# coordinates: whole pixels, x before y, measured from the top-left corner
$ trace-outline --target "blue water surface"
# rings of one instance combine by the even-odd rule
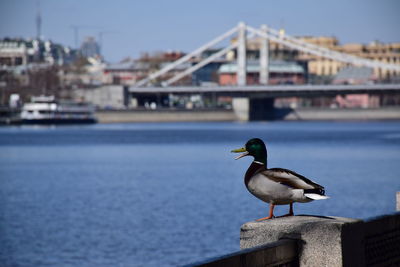
[[[46,127],[30,126],[0,128],[0,262],[2,266],[176,266],[239,250],[239,227],[244,223],[267,215],[268,206],[248,193],[243,183],[243,176],[251,161],[249,157],[236,161],[229,150],[243,146],[249,138],[258,137],[266,140],[270,167],[290,168],[325,186],[330,199],[295,205],[295,214],[306,214],[363,218],[395,212],[395,192],[400,190],[400,122],[270,122],[266,123],[157,123]],[[287,206],[276,208],[276,215],[287,213]]]

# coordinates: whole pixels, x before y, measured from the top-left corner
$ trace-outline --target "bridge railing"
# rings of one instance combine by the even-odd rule
[[[299,266],[298,255],[298,245],[296,240],[288,239],[284,239],[253,248],[241,250],[241,251],[223,256],[218,258],[213,258],[191,265],[187,265],[187,267],[221,267],[225,266],[234,267],[245,267],[253,266],[251,267],[266,266],[279,266],[290,267]]]

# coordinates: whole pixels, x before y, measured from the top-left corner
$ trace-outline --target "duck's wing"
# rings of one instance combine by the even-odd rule
[[[324,187],[297,173],[293,171],[287,169],[279,168],[273,168],[262,171],[261,173],[267,178],[278,183],[286,185],[295,189],[319,189],[323,190],[325,188]]]

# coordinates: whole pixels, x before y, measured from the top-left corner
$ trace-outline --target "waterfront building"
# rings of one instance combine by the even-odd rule
[[[124,91],[124,87],[120,85],[106,85],[90,88],[78,88],[72,91],[72,97],[75,101],[80,102],[89,102],[97,108],[100,109],[122,109],[126,108],[126,101]]]
[[[121,62],[113,64],[108,64],[106,65],[103,73],[104,77],[104,80],[105,84],[113,84],[132,85],[136,82],[137,78],[137,75],[138,67],[133,60],[129,59],[128,60]]]
[[[270,75],[269,78],[269,84],[305,84],[306,71],[303,66],[295,62],[279,61],[270,61],[269,68]],[[237,65],[235,61],[234,62],[221,65],[218,71],[219,75],[219,85],[236,85],[237,77]],[[247,85],[255,85],[259,84],[259,80],[260,66],[259,61],[253,60],[247,62],[246,70],[247,74]]]
[[[340,52],[368,59],[381,61],[385,63],[396,64],[400,65],[400,43],[389,43],[385,44],[377,41],[372,42],[368,44],[352,43],[340,45],[338,40],[334,37],[299,37],[304,41],[325,47]],[[347,64],[323,58],[308,54],[300,53],[299,59],[309,61],[309,72],[316,75],[320,75],[331,76],[336,74],[343,68],[349,66]],[[374,69],[374,74],[377,79],[381,81],[390,81],[397,76],[400,76],[400,72],[378,69]]]
[[[319,36],[315,37],[311,36],[299,36],[298,39],[336,51],[368,59],[381,61],[385,63],[396,64],[400,65],[400,43],[389,43],[385,44],[378,41],[375,41],[368,44],[352,43],[341,45],[336,37]],[[270,40],[269,45],[269,52],[271,60],[285,60],[294,61],[307,64],[308,73],[311,79],[315,76],[326,77],[326,79],[316,80],[325,83],[329,83],[332,77],[338,73],[342,69],[349,66],[349,64],[336,61],[291,49]],[[388,70],[374,69],[374,75],[378,81],[383,81],[390,82],[398,79],[400,72],[392,71]],[[248,58],[259,58],[259,54],[261,38],[255,38],[247,41]]]

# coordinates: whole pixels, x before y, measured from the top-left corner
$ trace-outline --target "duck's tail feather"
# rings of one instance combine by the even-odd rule
[[[316,189],[304,189],[304,195],[308,198],[315,200],[329,199],[329,196],[325,196],[325,192],[324,189],[318,188]]]
[[[329,197],[330,196],[321,195],[313,193],[308,193],[304,194],[306,197],[311,199],[316,200],[328,199]]]

